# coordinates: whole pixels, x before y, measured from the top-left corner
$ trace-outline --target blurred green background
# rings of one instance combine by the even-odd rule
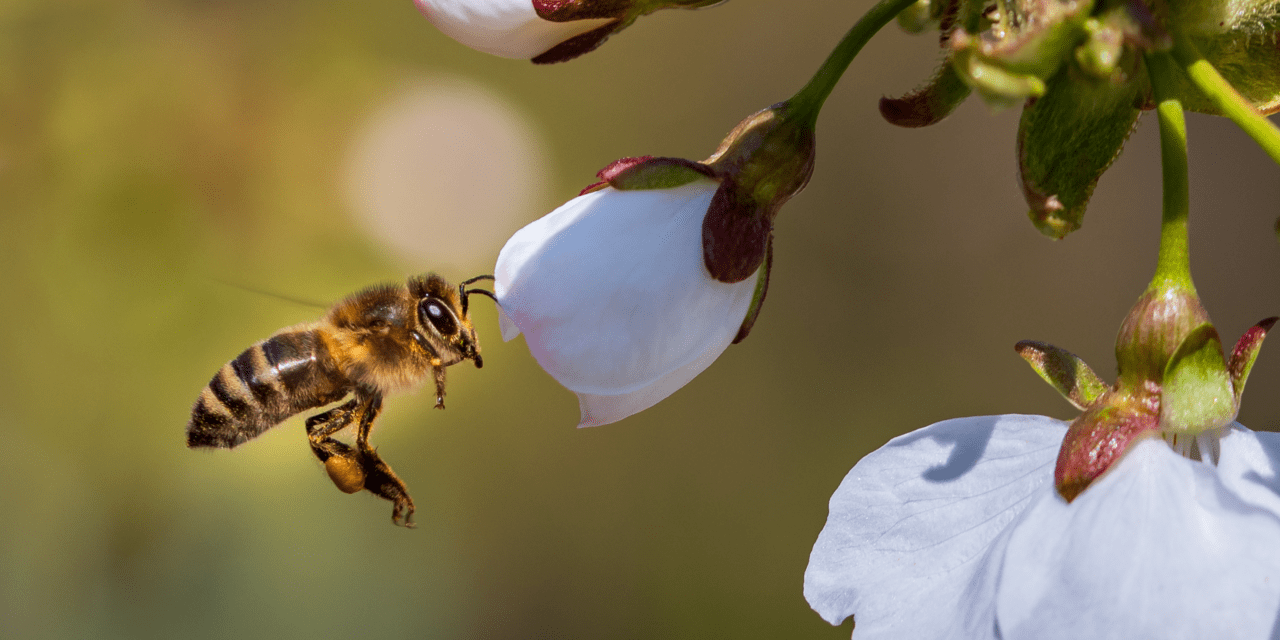
[[[0,401],[0,636],[7,638],[422,638],[842,638],[850,632],[822,622],[801,597],[802,576],[831,493],[856,460],[894,436],[948,417],[1017,411],[1071,418],[1074,412],[1013,353],[1016,340],[1040,339],[1074,350],[1109,378],[1115,330],[1154,268],[1159,212],[1158,138],[1153,117],[1146,117],[1098,189],[1082,230],[1061,243],[1044,239],[1027,220],[1014,173],[1015,112],[993,113],[973,99],[943,124],[923,130],[896,129],[879,119],[875,101],[916,87],[937,63],[936,40],[888,28],[856,59],[819,122],[819,157],[811,184],[778,218],[775,268],[768,301],[751,337],[668,401],[619,424],[578,431],[576,399],[539,370],[520,339],[502,344],[491,306],[475,306],[487,367],[451,370],[449,410],[433,412],[429,391],[391,398],[373,441],[409,486],[418,506],[416,531],[391,526],[388,502],[336,492],[307,448],[300,419],[291,421],[233,452],[187,451],[182,434],[192,402],[219,366],[258,339],[323,312],[282,297],[329,302],[363,286],[434,268],[454,280],[489,271],[505,236],[571,197],[614,158],[645,154],[705,158],[739,118],[794,93],[870,2],[737,0],[712,9],[650,15],[585,58],[551,68],[481,55],[450,41],[419,16],[412,2],[9,0],[0,3]],[[1280,251],[1271,227],[1280,211],[1280,170],[1228,121],[1191,115],[1193,269],[1204,301],[1226,340],[1280,309]],[[1255,429],[1280,427],[1280,346],[1271,346],[1255,367],[1240,420]]]

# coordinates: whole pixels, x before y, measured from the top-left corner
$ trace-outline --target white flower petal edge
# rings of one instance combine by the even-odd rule
[[[878,638],[994,638],[994,588],[1007,532],[1034,494],[1052,486],[1052,466],[1067,426],[1064,422],[1040,416],[1003,415],[948,420],[899,437],[863,458],[849,473],[831,499],[829,518],[815,545],[805,576],[804,597],[824,619],[835,624],[856,613],[855,637],[866,640]]]
[[[501,250],[495,270],[495,292],[503,312],[503,335],[507,341],[522,331],[532,354],[550,375],[581,398],[582,426],[607,424],[647,408],[674,392],[712,363],[730,345],[749,309],[758,276],[733,284],[717,282],[705,269],[702,253],[702,223],[719,183],[711,180],[701,180],[671,189],[620,191],[609,187],[576,198],[517,232]]]
[[[610,18],[578,20],[567,22],[553,22],[540,18],[535,11],[531,0],[414,0],[420,12],[442,32],[460,43],[479,51],[507,58],[530,59],[544,53],[564,41],[612,22]]]
[[[1258,638],[1274,637],[1280,605],[1280,519],[1276,516],[1275,473],[1253,433],[1237,426],[1221,443],[1228,483],[1219,478],[1219,469],[1178,456],[1163,441],[1152,439],[1137,443],[1120,464],[1069,505],[1055,493],[1043,492],[1013,533],[1008,545],[997,600],[998,623],[1005,639]],[[1248,503],[1227,485],[1246,487],[1255,499],[1272,504],[1270,509]]]

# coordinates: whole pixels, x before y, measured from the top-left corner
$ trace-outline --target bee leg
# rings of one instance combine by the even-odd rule
[[[392,522],[412,529],[414,525],[412,518],[415,508],[406,486],[370,445],[368,439],[373,424],[381,410],[381,396],[373,393],[366,401],[357,431],[356,442],[357,454],[364,473],[363,488],[384,499],[393,502]]]
[[[438,409],[444,409],[445,384],[446,380],[446,369],[442,366],[435,366],[433,369],[437,398],[435,407]]]
[[[359,399],[354,399],[341,406],[310,418],[305,422],[312,452],[325,466],[325,470],[336,487],[345,493],[353,493],[362,490],[367,476],[363,462],[355,449],[348,445],[331,437],[335,433],[349,426],[359,412]]]
[[[352,451],[350,447],[330,437],[334,433],[348,427],[355,416],[358,400],[354,399],[340,406],[307,419],[305,424],[313,453],[323,462],[327,462],[330,457],[336,455],[351,455]]]

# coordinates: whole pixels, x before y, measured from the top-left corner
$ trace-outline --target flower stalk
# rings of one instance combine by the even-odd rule
[[[1163,188],[1161,239],[1156,273],[1151,286],[1184,286],[1194,291],[1190,272],[1188,231],[1189,195],[1186,125],[1181,101],[1169,92],[1175,67],[1169,54],[1158,52],[1146,56],[1156,100],[1161,143],[1162,182]]]
[[[788,101],[797,117],[810,128],[814,128],[821,108],[851,62],[871,38],[904,10],[916,4],[916,0],[881,0],[857,21],[844,36],[808,83],[792,98]]]

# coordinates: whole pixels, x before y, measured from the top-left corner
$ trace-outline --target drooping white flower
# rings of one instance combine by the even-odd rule
[[[854,639],[895,638],[1049,638],[1269,638],[1280,631],[1280,436],[1230,425],[1218,445],[1217,466],[1181,457],[1159,438],[1140,439],[1120,462],[1068,504],[1054,489],[1053,468],[1067,423],[1038,416],[996,416],[945,421],[895,439],[858,462],[832,497],[830,516],[815,545],[805,577],[805,596],[817,612],[834,624],[854,615]]]
[[[504,339],[509,340],[522,332],[534,357],[556,380],[579,396],[582,427],[611,423],[656,404],[699,374],[727,348],[741,327],[750,306],[759,275],[731,284],[715,280],[704,265],[702,225],[720,183],[705,177],[671,189],[619,190],[609,186],[580,196],[517,232],[501,251],[495,269],[495,292],[501,307]]]
[[[698,8],[714,4],[721,0],[414,0],[420,11],[445,34],[471,48],[503,57],[527,59],[542,64],[566,61],[591,51],[600,46],[608,37],[632,24],[638,17],[665,8]]]
[[[507,58],[532,59],[568,40],[616,21],[611,18],[592,18],[563,22],[554,22],[539,16],[532,0],[415,0],[416,5],[426,18],[445,34],[463,44],[479,51]]]

